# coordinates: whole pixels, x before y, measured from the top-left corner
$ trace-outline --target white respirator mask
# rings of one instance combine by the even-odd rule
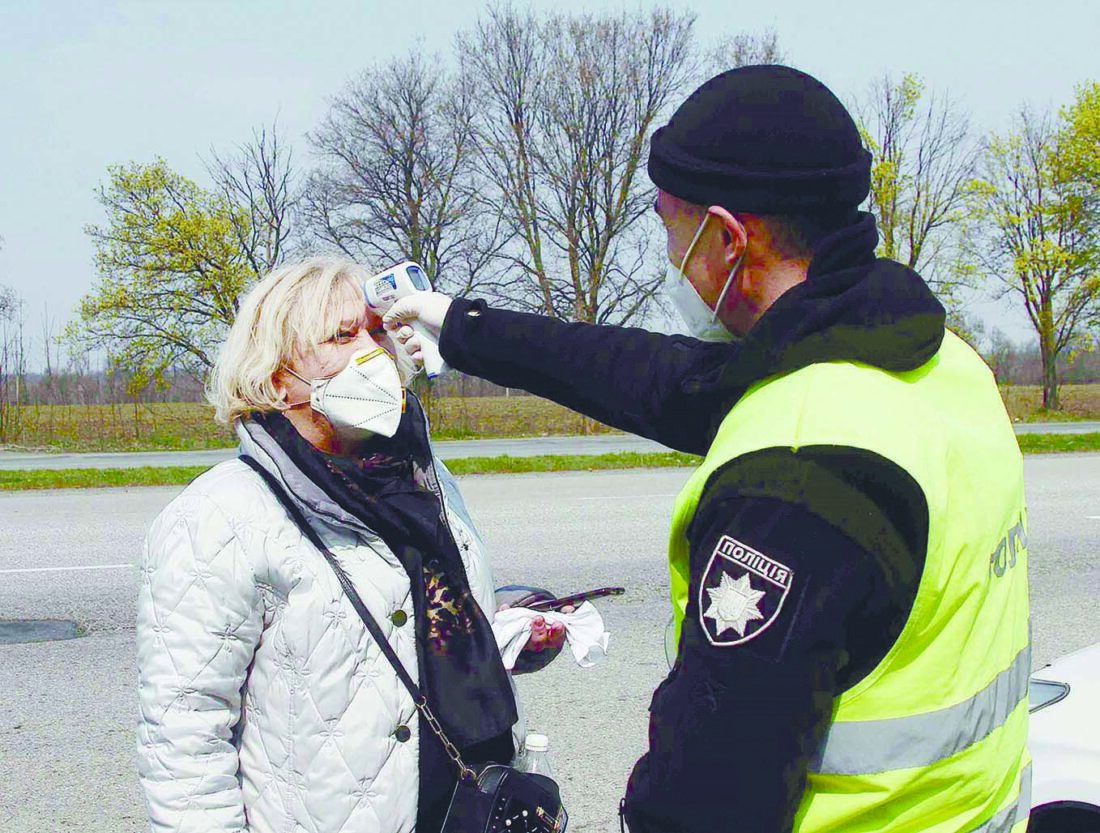
[[[332,376],[311,380],[305,379],[287,366],[287,371],[311,387],[309,406],[326,418],[340,438],[351,440],[361,440],[372,434],[393,437],[398,428],[405,409],[406,392],[394,360],[383,348],[358,351],[352,355],[346,367]],[[287,406],[292,407],[307,404],[301,401]]]
[[[740,267],[744,253],[736,260],[713,310],[708,306],[686,275],[685,270],[688,260],[710,217],[709,213],[702,221],[679,267],[669,262],[666,274],[665,293],[687,328],[689,334],[698,339],[711,342],[730,342],[736,338],[719,320],[718,314],[735,275]]]

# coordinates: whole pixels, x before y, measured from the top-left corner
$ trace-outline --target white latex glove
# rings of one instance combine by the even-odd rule
[[[418,367],[428,365],[429,376],[434,376],[445,368],[438,351],[438,338],[452,300],[449,296],[433,292],[422,292],[399,299],[383,317],[383,325],[391,334],[393,338]]]
[[[424,292],[411,295],[398,299],[383,317],[383,325],[387,330],[396,331],[400,325],[418,321],[428,330],[429,334],[438,338],[452,300],[449,296],[435,292]]]

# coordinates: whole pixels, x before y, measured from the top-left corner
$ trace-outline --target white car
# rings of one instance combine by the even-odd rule
[[[1100,833],[1100,642],[1063,657],[1032,674],[1029,688],[1030,714],[1029,748],[1033,758],[1032,810],[1029,833]]]
[[[1063,657],[1035,672],[1031,677],[1029,688],[1030,712],[1029,747],[1032,757],[1032,810],[1028,833],[1100,833],[1100,642]],[[670,619],[665,631],[665,653],[670,669],[675,659],[674,625]]]

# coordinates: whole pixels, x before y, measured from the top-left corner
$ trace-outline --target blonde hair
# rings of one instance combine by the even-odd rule
[[[334,256],[319,256],[278,268],[259,281],[241,300],[235,321],[220,349],[206,387],[206,400],[215,407],[216,419],[227,426],[251,413],[278,410],[286,407],[283,398],[276,389],[273,378],[278,370],[289,363],[296,354],[306,355],[318,345],[339,332],[348,301],[354,298],[363,299],[363,285],[371,272],[352,261]]]

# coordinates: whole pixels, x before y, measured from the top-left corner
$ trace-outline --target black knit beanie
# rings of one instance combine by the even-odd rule
[[[647,170],[652,181],[662,190],[696,205],[719,205],[731,211],[758,214],[795,214],[833,216],[855,209],[869,193],[871,157],[850,114],[828,88],[807,74],[786,66],[762,65],[731,69],[702,84],[676,111],[667,125],[657,130],[652,138]]]

